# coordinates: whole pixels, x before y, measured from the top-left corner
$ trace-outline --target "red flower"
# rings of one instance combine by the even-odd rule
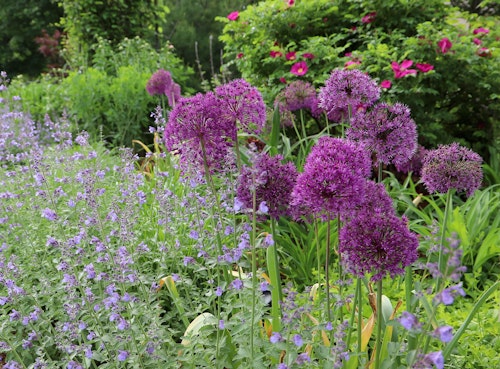
[[[236,59],[240,59],[245,55],[243,53],[238,53],[236,57],[238,58]]]
[[[447,38],[442,38],[438,43],[439,50],[443,53],[443,54],[448,52],[451,49],[452,45],[451,41]]]
[[[426,63],[417,63],[416,66],[421,72],[426,73],[434,69],[434,66]]]
[[[371,12],[367,14],[361,19],[362,23],[367,24],[371,23],[375,20],[376,14],[376,12]]]
[[[298,62],[292,65],[290,72],[291,73],[298,76],[301,76],[306,74],[308,70],[308,66],[307,66],[306,62],[302,61],[300,62]]]
[[[315,58],[315,55],[311,53],[303,53],[302,56],[303,57],[306,59],[311,59],[311,60]]]
[[[296,52],[294,51],[290,52],[288,52],[285,57],[286,57],[287,60],[296,60]]]
[[[236,21],[239,17],[239,12],[237,11],[233,11],[235,12],[231,12],[227,17],[227,19],[228,19],[232,21]]]
[[[413,61],[411,60],[404,60],[401,64],[394,62],[391,63],[391,66],[394,72],[395,78],[397,79],[405,77],[407,75],[416,75],[417,71],[418,70],[412,69],[407,69],[413,65]]]
[[[482,33],[486,34],[489,33],[489,29],[486,29],[482,27],[480,27],[478,28],[473,30],[473,34],[476,35]]]
[[[488,48],[482,47],[477,50],[476,54],[481,57],[491,57],[492,55],[491,51]]]
[[[288,6],[293,6],[295,4],[295,0],[288,0]]]
[[[280,77],[279,79],[281,83],[282,83],[286,84],[287,82],[285,78],[284,77]]]
[[[392,84],[393,83],[389,80],[384,80],[380,83],[380,87],[383,88],[387,89],[391,88]]]
[[[269,52],[271,58],[275,58],[283,56],[283,54],[279,51],[271,50],[270,53]]]
[[[480,45],[482,44],[482,40],[478,39],[479,38],[474,38],[473,41],[476,45]]]

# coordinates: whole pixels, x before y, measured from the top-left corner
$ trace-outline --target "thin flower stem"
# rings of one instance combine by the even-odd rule
[[[253,365],[254,359],[254,333],[256,302],[257,277],[256,274],[256,251],[255,247],[256,235],[256,219],[257,203],[255,187],[252,192],[253,199],[252,201],[253,205],[252,218],[251,248],[251,252],[252,284],[252,300],[251,319],[250,342],[251,362]],[[253,183],[255,183],[255,178],[253,178]],[[254,172],[251,176],[255,176]]]
[[[326,312],[328,321],[331,321],[330,299],[329,276],[330,251],[330,247],[331,239],[330,234],[331,228],[330,223],[330,219],[328,219],[327,222],[327,232],[326,247],[325,270],[325,276],[326,284],[325,288],[326,294]]]
[[[413,282],[413,272],[411,266],[407,266],[405,269],[405,282],[406,310],[412,314],[414,310],[414,307],[411,301],[412,300]],[[413,351],[416,347],[416,337],[410,335],[408,339],[408,351]]]
[[[440,241],[439,250],[438,267],[440,272],[442,272],[444,267],[444,263],[443,250],[444,244],[446,237],[446,231],[449,215],[452,209],[452,191],[450,188],[446,194],[446,200],[445,207],[444,216]],[[443,278],[442,279],[439,274],[436,279],[435,292],[439,291]]]
[[[381,340],[382,340],[382,287],[382,279],[377,281],[377,325],[376,341],[375,356],[375,369],[380,369],[380,353],[382,344]]]

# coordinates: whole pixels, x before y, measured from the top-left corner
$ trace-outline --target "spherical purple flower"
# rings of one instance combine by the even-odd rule
[[[234,125],[235,129],[238,126],[244,129],[246,133],[260,133],[266,122],[266,107],[262,95],[258,89],[243,79],[236,79],[226,84],[218,86],[215,90],[215,94],[219,98],[219,102],[221,106],[221,117]]]
[[[287,214],[287,210],[291,199],[291,193],[297,178],[297,172],[294,164],[290,162],[282,164],[282,156],[278,155],[272,157],[265,153],[261,153],[255,159],[252,168],[245,166],[242,169],[237,190],[237,197],[244,207],[251,209],[253,208],[253,193],[255,190],[256,202],[257,205],[264,202],[268,209],[268,214],[276,219]]]
[[[413,156],[407,161],[403,163],[395,163],[395,166],[398,171],[403,173],[407,173],[411,172],[417,176],[420,176],[424,157],[428,151],[422,145],[417,145],[417,149]]]
[[[209,170],[222,170],[225,166],[229,150],[236,138],[236,131],[233,124],[221,118],[223,114],[220,102],[212,91],[205,94],[198,94],[194,96],[180,99],[175,107],[171,112],[164,133],[165,143],[168,150],[179,151],[181,162],[185,167],[194,166],[201,169],[208,165]]]
[[[305,81],[298,80],[290,83],[278,94],[275,100],[275,106],[277,105],[280,109],[284,109],[290,111],[294,111],[302,109],[314,110],[318,103],[316,91],[312,84]]]
[[[324,218],[353,210],[363,201],[366,184],[366,178],[371,174],[371,161],[369,153],[363,146],[348,140],[323,136],[312,149],[306,160],[303,173],[299,174],[297,181],[292,193],[292,205],[309,209],[314,215]]]
[[[392,105],[385,103],[379,103],[367,112],[359,112],[354,115],[351,120],[351,126],[346,132],[346,136],[351,139],[364,142],[369,150],[375,153],[377,163],[392,164],[396,164],[400,165],[409,161],[417,150],[417,131],[416,124],[410,116],[410,109],[403,104],[399,103]]]
[[[481,185],[483,175],[481,167],[482,159],[477,153],[456,143],[448,145],[440,145],[436,150],[429,150],[424,158],[421,180],[430,192],[446,193],[452,189],[466,192],[467,196],[471,196]]]
[[[156,95],[163,95],[167,96],[170,107],[174,107],[181,97],[181,90],[180,86],[173,81],[171,74],[167,71],[163,69],[159,69],[158,71],[153,74],[147,83],[146,90],[151,96]]]
[[[361,277],[366,273],[373,273],[371,280],[376,281],[381,279],[388,273],[392,276],[404,273],[404,268],[417,260],[418,237],[408,229],[405,219],[401,219],[391,214],[375,213],[371,211],[360,212],[344,224],[339,233],[339,250],[341,254],[341,259],[347,271]]]
[[[349,111],[354,112],[361,108],[365,108],[371,106],[375,101],[379,99],[380,93],[380,89],[375,81],[370,78],[369,76],[357,69],[350,70],[340,69],[335,69],[325,83],[325,86],[320,89],[319,96],[319,107],[325,110],[328,115],[337,114],[341,114],[344,121],[348,117]]]

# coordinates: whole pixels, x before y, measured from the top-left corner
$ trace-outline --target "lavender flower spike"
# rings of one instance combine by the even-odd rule
[[[424,159],[423,163],[421,180],[430,192],[447,193],[449,189],[454,189],[466,192],[467,196],[471,196],[481,185],[483,175],[481,166],[482,160],[480,155],[469,149],[461,146],[457,143],[453,143],[449,145],[440,145],[437,149],[428,151]]]

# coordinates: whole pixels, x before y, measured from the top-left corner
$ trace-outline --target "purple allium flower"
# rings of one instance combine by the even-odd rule
[[[340,114],[345,121],[348,117],[349,111],[353,112],[370,106],[380,97],[380,89],[374,80],[364,73],[356,69],[351,70],[339,69],[335,69],[325,83],[325,86],[321,88],[318,96],[319,102],[319,107],[325,110],[328,116]]]
[[[321,137],[311,151],[306,160],[303,173],[299,174],[297,181],[292,193],[292,205],[310,209],[314,215],[326,218],[329,216],[352,210],[362,202],[366,185],[366,178],[371,174],[371,161],[369,153],[363,146],[348,140],[329,137]]]
[[[406,329],[409,330],[420,330],[422,326],[423,325],[419,322],[417,317],[413,314],[407,311],[404,311],[399,319],[400,324]]]
[[[416,176],[420,176],[424,157],[428,151],[422,145],[417,145],[417,149],[413,156],[405,163],[395,163],[395,166],[398,171],[403,173],[407,173],[411,172],[415,174]]]
[[[159,69],[158,71],[153,74],[147,83],[146,90],[151,96],[156,95],[163,95],[167,96],[170,107],[174,107],[181,97],[181,89],[179,85],[174,82],[170,73],[170,72],[163,69]]]
[[[260,133],[266,122],[266,107],[262,96],[258,89],[243,79],[237,79],[219,86],[215,90],[215,94],[219,99],[219,103],[221,107],[221,115],[218,120],[222,118],[234,126],[235,132],[237,127],[241,127],[246,133]]]
[[[376,163],[393,164],[401,165],[409,161],[417,150],[417,131],[416,124],[410,116],[410,109],[403,104],[399,103],[392,105],[385,103],[379,103],[367,112],[359,112],[352,117],[351,122],[351,127],[347,129],[346,136],[350,139],[364,142],[369,149],[376,154]]]
[[[225,167],[229,150],[236,139],[236,130],[233,122],[229,122],[225,119],[221,119],[223,113],[220,102],[212,91],[205,94],[198,93],[194,96],[186,98],[181,98],[170,114],[164,133],[166,147],[170,151],[179,151],[181,162],[185,166],[193,166],[203,169],[206,165],[211,170],[221,170]]]
[[[118,354],[117,357],[118,361],[124,361],[128,358],[129,354],[128,351],[122,350],[118,350]]]
[[[441,341],[445,343],[449,342],[452,340],[453,336],[453,328],[450,326],[443,326],[436,328],[432,334],[433,336],[437,338]]]
[[[391,277],[404,273],[404,268],[417,260],[418,237],[408,229],[405,219],[401,219],[391,214],[374,213],[369,210],[365,212],[357,212],[356,216],[345,223],[339,232],[339,250],[342,256],[342,261],[347,271],[361,277],[366,273],[373,273],[371,280],[376,281],[382,279],[386,273],[390,273]]]
[[[291,111],[303,109],[313,110],[316,109],[318,102],[316,90],[311,83],[304,81],[298,80],[292,82],[285,87],[276,97],[274,104],[280,109]]]
[[[477,153],[456,143],[448,145],[440,145],[436,150],[429,150],[424,158],[421,179],[427,188],[429,192],[447,193],[451,189],[455,189],[458,191],[465,191],[470,197],[481,185],[483,175],[481,167],[482,159]]]
[[[265,202],[270,216],[277,219],[281,216],[286,215],[291,198],[291,193],[297,177],[297,172],[293,163],[282,164],[282,156],[278,155],[272,157],[265,153],[261,153],[255,159],[252,168],[245,166],[242,169],[237,190],[237,197],[244,207],[251,209],[253,208],[253,189],[255,192],[257,205]]]

